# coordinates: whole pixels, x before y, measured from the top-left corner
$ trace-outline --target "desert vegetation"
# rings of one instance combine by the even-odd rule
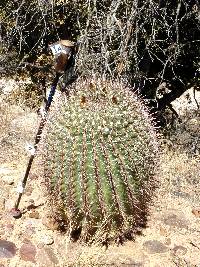
[[[198,0],[180,0],[174,1],[146,0],[80,0],[72,1],[56,0],[8,1],[1,0],[0,7],[0,138],[1,147],[0,158],[0,220],[0,258],[3,266],[157,266],[198,267],[200,262],[198,233],[200,210],[199,206],[200,122],[199,60],[200,54],[199,42],[200,30],[200,5]],[[24,148],[33,143],[41,117],[37,112],[41,104],[45,105],[45,98],[56,75],[55,60],[50,49],[50,45],[60,40],[70,40],[74,45],[74,55],[71,68],[61,72],[55,96],[49,111],[42,136],[21,202],[22,218],[16,220],[9,215],[16,199],[16,188],[25,171],[27,162],[30,156]]]
[[[143,95],[157,103],[159,109],[163,109],[172,101],[181,95],[185,90],[194,85],[198,87],[199,78],[199,2],[195,0],[185,1],[129,1],[120,0],[112,1],[78,1],[73,2],[67,1],[44,1],[23,1],[19,2],[7,1],[1,1],[1,71],[14,74],[28,71],[33,81],[39,83],[50,67],[48,48],[49,44],[61,39],[69,39],[79,43],[79,50],[76,67],[79,75],[84,75],[96,73],[113,77],[125,77],[131,85]]]

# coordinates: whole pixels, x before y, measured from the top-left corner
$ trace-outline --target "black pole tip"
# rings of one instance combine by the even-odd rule
[[[22,214],[20,210],[16,208],[12,208],[10,213],[11,213],[12,216],[16,219],[21,218]]]

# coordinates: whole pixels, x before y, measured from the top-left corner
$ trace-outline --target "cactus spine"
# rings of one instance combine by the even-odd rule
[[[151,195],[154,183],[154,171],[156,164],[156,154],[158,150],[156,135],[149,116],[141,101],[127,88],[120,82],[103,81],[98,79],[93,81],[79,79],[71,89],[68,97],[61,96],[52,108],[47,124],[44,142],[44,153],[45,175],[53,204],[63,222],[72,230],[82,229],[82,235],[86,240],[91,239],[94,234],[101,233],[102,238],[119,236],[131,231],[145,220],[145,215],[147,208],[147,203]]]

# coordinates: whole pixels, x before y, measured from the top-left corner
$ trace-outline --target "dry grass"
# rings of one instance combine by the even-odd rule
[[[15,105],[11,105],[3,101],[0,104],[0,126],[1,124],[0,131],[0,140],[1,148],[0,159],[3,161],[1,162],[10,160],[11,161],[18,158],[18,156],[23,157],[26,155],[25,147],[27,142],[29,143],[33,141],[35,129],[33,128],[37,123],[37,114],[31,113],[29,108],[23,109],[22,107]]]
[[[175,195],[188,199],[192,199],[190,200],[197,204],[200,199],[199,176],[199,163],[200,157],[198,156],[193,157],[189,154],[187,152],[183,152],[170,150],[166,148],[163,155],[161,172],[160,174],[164,181],[164,187],[163,189],[168,191]]]

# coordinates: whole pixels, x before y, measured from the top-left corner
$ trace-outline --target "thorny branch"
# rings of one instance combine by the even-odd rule
[[[120,76],[130,83],[143,95],[157,101],[158,106],[162,109],[171,101],[183,93],[189,83],[197,83],[199,79],[194,78],[199,66],[200,51],[199,47],[200,25],[200,6],[198,0],[187,1],[183,0],[174,1],[150,0],[85,0],[69,1],[37,0],[5,1],[5,5],[2,10],[3,18],[1,24],[1,39],[9,48],[17,46],[20,57],[20,63],[29,60],[31,64],[42,53],[46,53],[49,42],[53,42],[60,38],[66,38],[81,41],[77,61],[77,70],[80,75],[101,75],[113,78]],[[157,99],[159,88],[165,81],[169,93],[164,94],[162,98]]]

